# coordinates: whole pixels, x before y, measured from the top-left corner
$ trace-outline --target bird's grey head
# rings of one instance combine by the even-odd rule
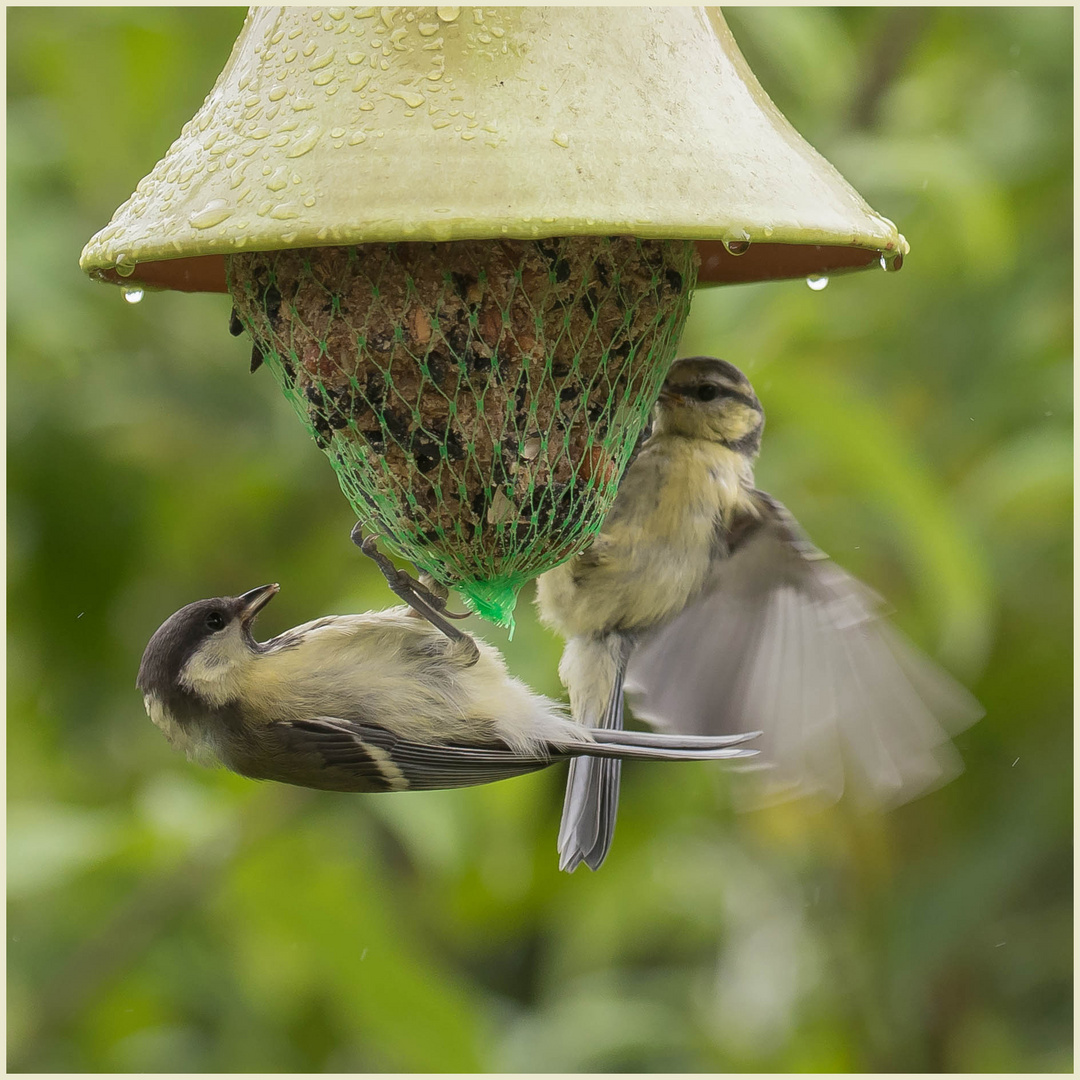
[[[146,698],[152,698],[178,716],[185,711],[184,706],[196,703],[204,707],[221,707],[240,694],[247,665],[260,651],[250,631],[254,619],[279,590],[277,583],[257,588],[236,597],[223,597],[197,601],[182,608],[167,619],[152,636],[141,661],[136,684]]]
[[[764,412],[749,381],[741,371],[729,362],[711,357],[694,357],[676,361],[671,368],[663,386],[658,404],[656,429],[658,433],[673,434],[719,442],[751,459],[758,453],[764,424]]]

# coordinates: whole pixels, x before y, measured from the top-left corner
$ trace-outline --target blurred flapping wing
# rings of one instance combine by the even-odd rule
[[[983,715],[975,699],[885,620],[880,599],[812,546],[783,506],[763,493],[753,493],[759,515],[736,522],[730,552],[718,557],[704,592],[671,622],[642,636],[629,662],[626,685],[636,716],[658,727],[683,733],[719,734],[761,728],[759,770],[745,793],[753,805],[810,794],[835,802],[847,789],[860,805],[886,807],[900,804],[947,781],[963,767],[948,737]]]

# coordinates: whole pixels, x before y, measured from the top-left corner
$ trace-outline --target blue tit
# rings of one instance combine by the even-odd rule
[[[748,379],[724,360],[695,356],[672,365],[655,410],[653,431],[628,469],[600,534],[585,551],[538,578],[537,598],[541,619],[567,639],[559,670],[577,722],[616,731],[623,727],[623,691],[630,692],[635,716],[658,728],[680,733],[717,734],[761,728],[757,800],[813,794],[834,801],[848,788],[867,805],[895,805],[943,782],[960,768],[948,736],[983,714],[969,694],[888,625],[880,599],[812,545],[783,506],[754,485],[753,466],[761,445],[764,411]],[[620,773],[618,761],[584,757],[572,762],[559,838],[560,866],[571,871],[582,862],[596,870],[609,850],[614,830]]]

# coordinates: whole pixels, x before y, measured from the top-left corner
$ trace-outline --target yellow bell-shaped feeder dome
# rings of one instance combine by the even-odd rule
[[[82,253],[81,268],[107,282],[195,291],[225,291],[225,254],[394,241],[625,235],[697,241],[701,262],[698,285],[836,273],[903,256],[906,242],[786,121],[751,73],[718,9],[681,7],[365,8],[254,7],[216,84],[168,152]]]

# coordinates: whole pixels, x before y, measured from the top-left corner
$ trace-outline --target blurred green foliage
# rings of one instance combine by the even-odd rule
[[[840,277],[819,294],[798,281],[714,290],[697,295],[681,353],[719,353],[751,374],[769,417],[758,483],[788,503],[819,544],[891,599],[902,627],[970,682],[988,716],[958,740],[968,771],[947,787],[881,819],[793,806],[736,818],[720,770],[706,766],[627,767],[617,845],[600,874],[559,875],[555,853],[562,770],[472,790],[370,797],[303,792],[198,769],[173,753],[146,719],[132,683],[144,643],[165,615],[192,599],[280,580],[283,593],[263,618],[267,634],[318,615],[387,605],[386,587],[347,541],[352,519],[330,470],[264,372],[248,375],[246,342],[229,337],[227,297],[153,294],[136,308],[79,273],[77,254],[194,113],[227,56],[243,10],[132,8],[8,9],[8,826],[10,1067],[35,1071],[1066,1071],[1071,1068],[1072,10],[1064,8],[748,8],[729,11],[731,25],[759,78],[797,128],[906,233],[913,250],[902,273]],[[538,626],[523,602],[509,664],[536,688],[557,695],[558,642]]]

